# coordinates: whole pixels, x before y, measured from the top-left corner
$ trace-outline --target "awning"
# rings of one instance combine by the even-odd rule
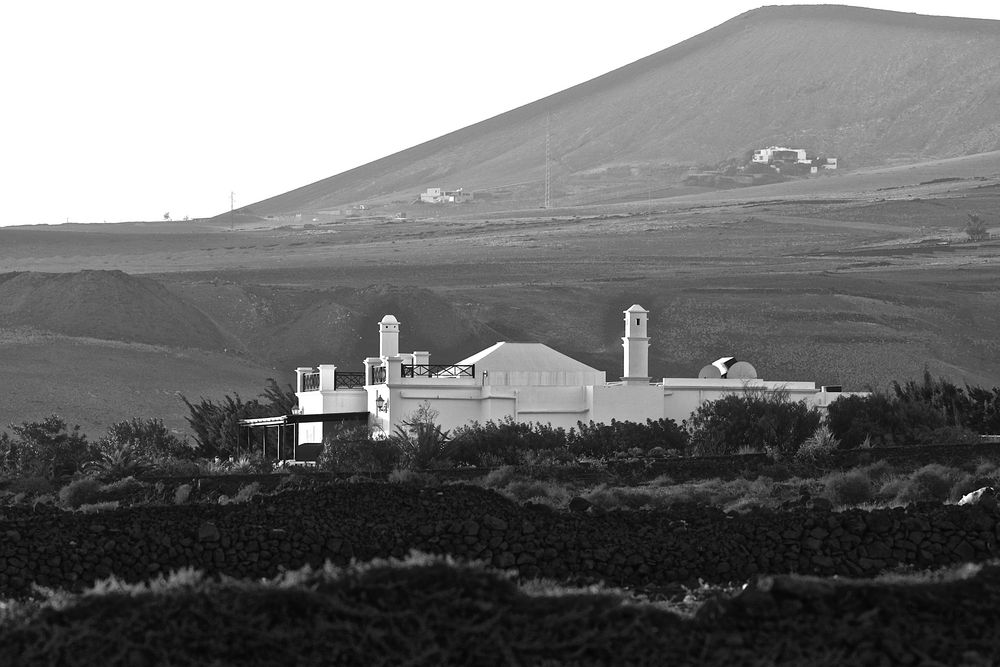
[[[331,413],[282,415],[278,416],[247,419],[242,419],[238,422],[240,426],[255,427],[283,426],[304,423],[313,423],[368,420],[369,412],[348,412],[346,413]]]

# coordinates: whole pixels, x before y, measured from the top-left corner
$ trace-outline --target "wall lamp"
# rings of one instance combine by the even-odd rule
[[[385,399],[379,394],[377,394],[375,404],[377,412],[387,412],[389,408],[389,401]]]

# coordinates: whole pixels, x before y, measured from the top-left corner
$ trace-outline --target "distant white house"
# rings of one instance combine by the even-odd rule
[[[753,150],[752,163],[770,164],[779,160],[788,160],[796,162],[803,162],[807,161],[807,151],[804,149],[799,149],[775,146]]]
[[[772,146],[767,148],[755,149],[751,159],[751,163],[758,164],[776,166],[776,164],[787,164],[802,165],[796,169],[807,168],[811,174],[818,173],[819,169],[828,170],[835,170],[838,166],[838,161],[836,157],[831,158],[823,157],[809,157],[805,149]]]
[[[420,201],[426,203],[465,203],[473,200],[473,193],[465,191],[461,188],[451,191],[446,191],[439,187],[431,187],[419,195]]]
[[[319,443],[337,422],[350,421],[367,424],[375,433],[390,433],[425,403],[438,413],[437,422],[446,430],[473,422],[509,418],[522,422],[537,422],[570,429],[578,422],[672,418],[679,423],[704,403],[747,388],[785,389],[791,397],[822,408],[841,395],[840,387],[817,387],[814,382],[767,381],[758,378],[752,365],[726,357],[704,367],[697,378],[665,378],[655,383],[648,375],[648,312],[637,304],[624,311],[623,376],[610,382],[604,373],[543,344],[500,342],[454,364],[432,364],[429,351],[399,352],[400,321],[388,314],[379,323],[379,354],[363,360],[363,370],[346,372],[333,364],[296,368],[296,392],[298,407],[296,414],[246,422],[250,426],[297,425],[296,443]]]

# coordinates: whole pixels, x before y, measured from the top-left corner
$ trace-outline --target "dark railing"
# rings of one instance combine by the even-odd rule
[[[371,370],[372,379],[371,384],[381,384],[386,382],[386,366],[380,366],[378,367],[373,367]]]
[[[319,390],[320,380],[320,376],[319,372],[312,372],[303,374],[302,379],[302,391],[314,391]]]
[[[354,389],[363,387],[365,383],[364,373],[359,371],[357,372],[346,372],[336,371],[335,376],[335,389]]]
[[[428,378],[445,377],[464,377],[475,378],[475,365],[416,364],[412,365],[402,365],[401,370],[401,377],[408,378],[424,377]]]

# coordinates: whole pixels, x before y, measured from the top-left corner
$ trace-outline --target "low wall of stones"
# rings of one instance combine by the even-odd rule
[[[554,511],[544,506],[514,504],[494,492],[462,485],[426,488],[395,484],[329,484],[256,497],[240,505],[145,506],[88,514],[47,509],[7,508],[0,510],[0,597],[28,594],[31,584],[78,590],[109,574],[134,582],[187,566],[238,577],[269,577],[286,568],[386,557],[402,557],[412,549],[483,561],[502,568],[516,568],[523,577],[541,576],[579,582],[602,580],[618,586],[655,586],[695,582],[699,578],[716,583],[743,580],[757,573],[810,573],[824,575],[871,575],[898,565],[930,567],[997,557],[1000,517],[983,507],[922,504],[903,509],[833,513],[816,509],[731,515],[701,506],[649,512],[614,512],[603,515]]]
[[[666,475],[676,482],[715,478],[731,479],[749,475],[775,475],[776,468],[783,468],[788,472],[795,473],[796,464],[775,464],[766,454],[749,454],[747,455],[707,457],[685,457],[613,461],[608,464],[608,470],[622,478],[632,480],[651,479],[660,475]],[[873,463],[882,460],[915,468],[931,463],[953,466],[965,466],[980,460],[1000,461],[1000,444],[992,443],[969,445],[921,445],[848,450],[837,452],[824,467],[844,470]]]

